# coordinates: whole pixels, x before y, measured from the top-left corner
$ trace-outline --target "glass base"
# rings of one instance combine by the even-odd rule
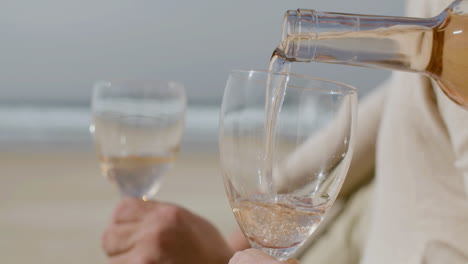
[[[273,257],[281,261],[284,261],[288,259],[293,257],[293,255],[296,251],[303,243],[300,244],[296,246],[287,248],[273,248],[265,247],[249,239],[249,242],[253,249],[254,248],[260,250]]]

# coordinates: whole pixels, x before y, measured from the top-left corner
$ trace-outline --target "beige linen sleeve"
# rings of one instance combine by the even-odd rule
[[[447,130],[450,140],[455,158],[454,165],[463,177],[465,188],[465,193],[468,197],[468,109],[465,109],[451,101],[439,88],[433,81],[434,88],[437,97],[438,107]]]
[[[341,142],[334,142],[338,139],[342,140],[342,130],[335,127],[343,124],[339,121],[332,124],[313,136],[295,150],[285,161],[281,163],[274,175],[279,192],[287,192],[298,188],[298,186],[305,186],[313,177],[315,182],[322,172],[326,172],[325,175],[330,174],[330,169],[334,169],[337,163],[342,161],[344,157],[340,154],[345,151],[346,146]],[[375,164],[376,143],[385,94],[392,79],[389,79],[369,95],[359,104],[355,137],[354,153],[347,176],[340,193],[341,197],[346,198],[360,186],[372,178]],[[343,146],[343,151],[338,147],[339,145]],[[336,157],[333,161],[328,157]]]
[[[345,206],[343,210],[333,221],[333,222],[321,236],[312,241],[301,253],[299,257],[301,263],[320,263],[359,264],[364,247],[369,223],[371,202],[373,195],[373,182],[364,186],[354,193]]]
[[[356,141],[353,157],[350,166],[346,179],[341,190],[340,197],[348,197],[366,182],[373,178],[376,158],[376,145],[380,123],[385,101],[385,95],[387,90],[391,88],[392,79],[388,79],[369,95],[363,99],[359,106],[357,126]]]
[[[380,119],[383,111],[385,100],[385,96],[388,90],[391,89],[392,79],[388,79],[377,88],[369,95],[365,97],[359,105],[358,114],[357,131],[354,155],[345,181],[341,191],[341,197],[346,199],[350,197],[349,201],[345,202],[343,211],[330,220],[328,215],[324,222],[299,253],[301,262],[306,263],[347,263],[351,264],[358,263],[363,249],[368,223],[370,202],[372,199],[373,184],[366,184],[373,178],[376,158],[376,145],[380,123]],[[337,203],[343,207],[343,201]]]

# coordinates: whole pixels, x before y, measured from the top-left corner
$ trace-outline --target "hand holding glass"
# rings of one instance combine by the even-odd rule
[[[299,75],[256,71],[235,71],[230,74],[225,90],[220,117],[219,143],[221,164],[227,194],[234,214],[241,228],[252,247],[259,249],[281,260],[289,258],[306,240],[312,234],[336,199],[350,164],[353,147],[357,100],[356,89],[336,82],[317,79]],[[274,86],[282,81],[286,84],[285,94],[278,94]],[[270,107],[276,103],[278,107]]]
[[[178,151],[184,128],[186,104],[186,99],[183,86],[175,82],[153,81],[126,81],[124,82],[102,82],[95,85],[92,100],[92,107],[93,123],[90,129],[94,136],[95,142],[101,165],[102,172],[109,180],[117,185],[123,196],[140,198],[145,200],[153,198],[160,186],[161,178],[174,163]]]

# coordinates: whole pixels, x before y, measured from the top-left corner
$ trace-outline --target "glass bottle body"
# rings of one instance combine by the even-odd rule
[[[276,55],[291,61],[306,62],[319,62],[345,64],[366,67],[415,72],[428,75],[433,78],[450,98],[457,103],[468,109],[468,0],[456,0],[439,15],[431,18],[415,18],[376,16],[319,12],[303,9],[287,11],[283,24],[282,40],[275,52]]]

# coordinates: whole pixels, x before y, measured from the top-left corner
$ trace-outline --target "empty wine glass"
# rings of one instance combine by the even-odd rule
[[[116,184],[123,196],[134,197],[146,200],[153,198],[160,186],[161,178],[175,162],[184,128],[186,104],[186,99],[183,86],[175,82],[157,81],[123,81],[121,82],[102,82],[95,84],[92,99],[92,112],[93,122],[89,129],[94,137],[103,175]]]
[[[281,260],[289,259],[315,230],[336,198],[346,175],[352,156],[357,103],[357,94],[354,88],[340,83],[292,74],[257,71],[233,71],[229,76],[224,94],[220,116],[219,145],[221,165],[226,192],[236,219],[251,246]],[[277,89],[281,83],[285,84],[286,90]]]

